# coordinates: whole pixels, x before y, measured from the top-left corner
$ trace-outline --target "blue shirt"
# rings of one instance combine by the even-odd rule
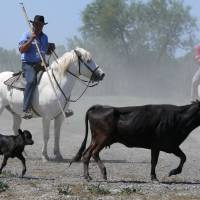
[[[38,63],[42,61],[41,60],[39,53],[37,51],[36,44],[35,46],[35,41],[37,41],[38,46],[43,57],[45,57],[46,51],[47,53],[48,45],[48,38],[46,34],[43,33],[35,39],[32,43],[29,48],[26,52],[21,54],[21,61],[24,62]],[[22,36],[19,42],[19,48],[30,39],[31,35],[31,33],[29,32],[25,32]]]

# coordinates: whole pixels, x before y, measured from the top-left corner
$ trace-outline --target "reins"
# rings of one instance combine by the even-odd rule
[[[78,101],[83,95],[89,87],[93,87],[99,84],[99,81],[93,84],[91,84],[92,80],[93,77],[95,72],[98,68],[98,66],[93,72],[86,63],[81,59],[76,50],[73,51],[76,53],[78,60],[79,71],[79,75],[81,75],[80,68],[80,62],[81,62],[92,72],[92,76],[91,76],[89,81],[81,79],[80,77],[68,70],[67,72],[71,75],[78,79],[81,83],[85,85],[86,87],[80,95],[80,96],[73,100],[66,96],[64,92],[60,86],[54,74],[53,69],[52,70],[52,74],[56,84],[60,91],[64,97],[66,102],[65,103],[64,109],[66,105],[69,102],[73,102],[73,103]],[[56,53],[54,52],[56,51],[52,51],[49,57],[48,61],[49,63],[50,57],[53,53],[55,61],[58,63],[57,60],[58,57]]]
[[[83,82],[81,83],[88,87],[93,87],[99,84],[99,80],[98,82],[91,85],[85,83],[91,83],[91,81],[93,74],[91,77],[89,81],[85,80],[82,79],[70,71],[68,69],[68,73],[76,78],[81,82]],[[94,72],[95,72],[95,71],[94,70]]]

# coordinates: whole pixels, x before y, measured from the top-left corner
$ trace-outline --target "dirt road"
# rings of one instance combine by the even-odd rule
[[[9,199],[29,199],[33,200],[48,199],[120,199],[178,199],[200,199],[200,134],[199,128],[193,131],[181,147],[186,154],[187,160],[181,174],[170,178],[168,176],[169,171],[178,165],[179,159],[172,155],[164,153],[160,155],[156,171],[160,183],[152,183],[150,179],[150,151],[142,149],[129,149],[119,144],[115,144],[110,148],[104,150],[100,156],[104,161],[107,168],[108,176],[108,182],[104,182],[101,177],[100,172],[95,163],[91,161],[90,168],[90,174],[94,179],[90,182],[86,182],[83,178],[83,168],[82,163],[75,163],[69,168],[69,161],[76,153],[84,137],[84,115],[86,110],[92,105],[98,103],[114,105],[136,105],[150,103],[160,103],[161,101],[135,99],[131,97],[102,97],[96,98],[92,97],[86,98],[71,106],[75,114],[64,122],[61,135],[61,150],[62,154],[65,159],[63,162],[53,162],[55,161],[43,162],[41,159],[42,138],[41,119],[35,119],[27,121],[23,121],[22,129],[27,129],[32,132],[35,145],[26,148],[27,158],[27,172],[24,178],[20,178],[21,169],[21,163],[16,159],[10,159],[0,179],[0,191],[3,190],[0,194],[0,200]],[[0,132],[3,134],[12,134],[12,118],[9,113],[5,112],[0,117]],[[48,152],[51,158],[53,155],[53,125],[52,123]],[[172,103],[174,103],[166,100],[161,103]]]

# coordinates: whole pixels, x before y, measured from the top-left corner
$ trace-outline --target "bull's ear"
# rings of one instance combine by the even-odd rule
[[[21,136],[23,133],[24,132],[20,129],[18,129],[18,132]]]

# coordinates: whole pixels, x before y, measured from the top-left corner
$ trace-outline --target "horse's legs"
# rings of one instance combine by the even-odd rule
[[[43,161],[45,161],[49,160],[48,154],[47,151],[47,146],[49,138],[49,132],[50,124],[50,120],[48,119],[43,118],[42,120],[43,126],[43,143],[44,141],[42,151],[42,157]]]
[[[182,150],[178,147],[174,153],[173,151],[173,154],[180,158],[180,163],[178,167],[177,168],[170,171],[169,176],[175,175],[181,173],[182,172],[182,168],[186,160],[186,157]]]
[[[12,128],[15,135],[18,135],[18,130],[20,127],[22,120],[20,116],[16,114],[11,110],[9,105],[7,105],[6,108],[12,115],[13,119],[13,127]],[[0,114],[2,112],[4,108],[2,104],[0,102]]]
[[[54,121],[54,151],[55,159],[58,160],[63,160],[63,158],[60,152],[60,132],[62,123],[64,119],[63,115],[61,114],[55,118]]]
[[[5,104],[4,97],[2,96],[0,96],[0,113],[1,113],[7,104]]]
[[[18,129],[20,128],[22,120],[22,118],[18,115],[11,112],[13,119],[13,131],[15,135],[16,135],[20,134],[18,133]],[[24,151],[24,155],[27,156],[28,156],[25,150]]]
[[[13,118],[13,130],[15,135],[18,135],[18,130],[20,127],[22,120],[20,116],[15,114],[12,114]]]
[[[2,113],[5,107],[5,106],[1,97],[0,98],[0,115]]]

